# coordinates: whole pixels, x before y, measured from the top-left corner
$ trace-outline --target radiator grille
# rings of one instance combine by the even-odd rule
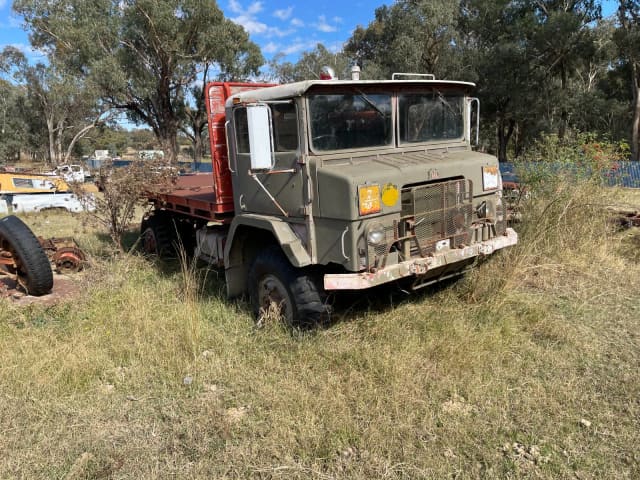
[[[420,250],[423,255],[435,251],[435,244],[442,240],[451,239],[451,247],[455,248],[463,243],[468,243],[472,218],[472,184],[470,180],[458,180],[403,189],[402,196],[402,219],[400,225],[400,236],[414,236],[416,241],[416,250]]]
[[[451,181],[403,188],[401,194],[402,207],[400,219],[391,226],[385,227],[385,242],[378,245],[368,245],[368,254],[369,268],[385,266],[387,256],[391,250],[397,251],[401,258],[407,259],[407,256],[425,256],[436,251],[436,246],[440,241],[449,240],[451,249],[470,242],[473,212],[472,208],[473,190],[471,180],[460,179]]]

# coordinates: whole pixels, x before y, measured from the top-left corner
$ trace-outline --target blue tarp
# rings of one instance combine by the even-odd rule
[[[207,173],[212,172],[212,163],[201,163],[197,164],[194,162],[178,162],[178,168],[182,170],[194,172],[200,172]],[[102,160],[94,159],[90,159],[86,161],[87,166],[92,170],[99,170],[102,165]],[[113,160],[113,167],[125,167],[131,164],[133,162],[129,160]]]
[[[621,161],[615,163],[613,168],[602,173],[606,183],[611,186],[619,186],[633,188],[640,188],[640,162]],[[207,173],[212,172],[212,163],[178,162],[178,168],[186,171]],[[516,164],[509,162],[501,162],[500,169],[503,175],[510,173],[515,173],[517,169],[527,169],[535,166],[537,162],[521,163]],[[86,163],[91,170],[98,170],[102,164],[101,160],[89,159]],[[127,166],[132,162],[127,160],[116,160],[112,163],[117,167],[122,167]],[[566,164],[558,164],[554,167],[560,170],[566,168]]]
[[[620,161],[614,164],[613,168],[602,172],[604,181],[610,186],[618,186],[630,188],[640,188],[640,162]],[[500,164],[501,174],[506,175],[516,173],[518,169],[524,169],[535,168],[536,162],[514,164],[510,162],[504,162]],[[566,168],[566,164],[552,164],[551,168],[559,170]],[[548,167],[547,163],[544,167]]]

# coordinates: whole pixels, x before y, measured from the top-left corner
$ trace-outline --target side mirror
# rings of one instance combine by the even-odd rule
[[[468,123],[468,137],[470,141],[471,145],[479,146],[480,115],[480,100],[477,98],[468,98],[468,115],[467,119]],[[472,122],[475,118],[475,128]],[[476,106],[475,111],[473,108],[474,104]],[[475,133],[473,130],[475,129]]]
[[[249,140],[250,154],[251,170],[271,170],[274,166],[274,158],[273,137],[271,117],[271,110],[268,105],[259,104],[247,106],[247,116]]]

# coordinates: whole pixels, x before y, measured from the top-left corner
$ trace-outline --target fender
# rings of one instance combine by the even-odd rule
[[[281,247],[285,255],[293,266],[299,268],[311,265],[312,259],[302,241],[294,232],[289,224],[281,219],[273,217],[254,214],[244,214],[234,218],[230,227],[224,251],[225,272],[228,297],[234,297],[240,295],[246,290],[246,273],[252,258],[245,258],[245,244],[258,242],[258,245],[263,245],[271,239],[275,239],[276,243]]]

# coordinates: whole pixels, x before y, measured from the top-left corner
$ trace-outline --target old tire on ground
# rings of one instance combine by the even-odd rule
[[[289,326],[309,327],[317,325],[327,320],[331,310],[323,301],[323,294],[313,276],[301,269],[297,269],[293,267],[278,246],[273,245],[268,247],[257,255],[249,269],[248,276],[248,291],[253,311],[258,319],[271,313],[279,313]]]
[[[145,254],[168,258],[175,256],[176,251],[175,244],[176,238],[175,227],[170,216],[165,214],[153,214],[141,222],[141,246],[142,250]]]
[[[39,296],[49,293],[53,286],[53,275],[49,259],[32,231],[18,217],[8,216],[0,219],[0,239],[1,249],[10,253],[16,265],[15,267],[8,267],[9,272],[17,275],[20,282],[30,295]]]

